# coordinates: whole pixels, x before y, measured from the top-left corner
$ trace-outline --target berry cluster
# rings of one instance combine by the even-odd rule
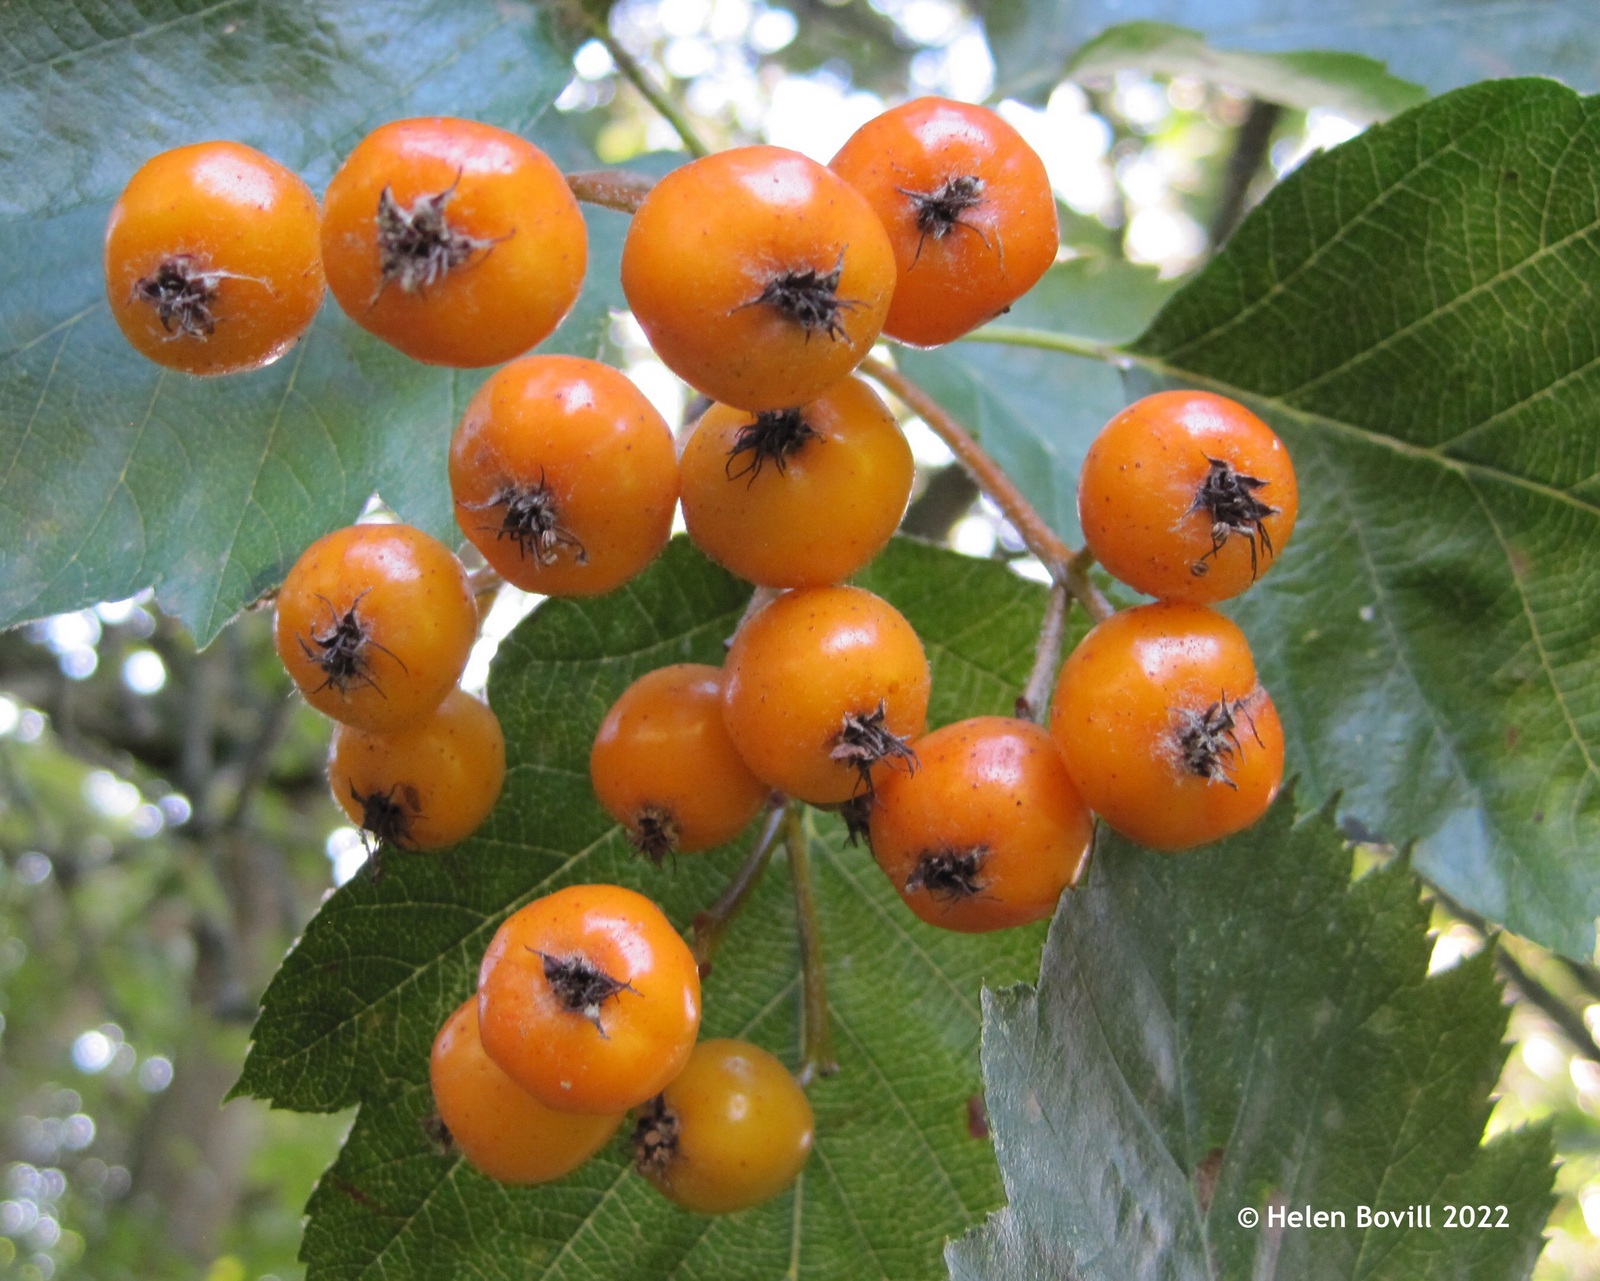
[[[733,841],[764,808],[789,800],[839,810],[919,918],[954,931],[985,931],[1040,920],[1084,873],[1096,816],[1145,845],[1175,851],[1253,823],[1279,788],[1283,734],[1240,631],[1209,606],[1250,586],[1288,541],[1297,509],[1293,470],[1275,434],[1240,405],[1197,392],[1156,394],[1114,418],[1089,451],[1078,500],[1090,551],[1115,576],[1158,600],[1103,619],[1063,664],[1046,727],[1024,718],[980,717],[926,732],[931,670],[916,631],[892,605],[844,581],[878,554],[900,522],[913,482],[912,456],[892,411],[854,372],[883,335],[920,346],[948,342],[1005,310],[1043,275],[1057,252],[1056,208],[1041,161],[1007,124],[983,108],[924,98],[868,122],[826,167],[779,147],[743,147],[684,164],[637,200],[620,267],[627,301],[661,361],[712,402],[681,443],[627,377],[590,359],[522,355],[554,331],[578,295],[586,269],[584,224],[561,172],[525,140],[472,122],[429,118],[387,124],[360,143],[330,184],[323,216],[300,180],[250,149],[222,143],[179,149],[141,168],[113,213],[105,257],[112,310],[135,346],[163,364],[201,374],[267,364],[304,332],[327,284],[354,321],[418,360],[460,367],[502,364],[467,405],[449,448],[449,482],[461,531],[503,580],[540,595],[589,596],[618,588],[661,552],[680,501],[690,538],[711,558],[759,588],[720,668],[686,663],[648,673],[622,693],[594,737],[590,772],[598,800],[653,862]],[[676,1202],[708,1213],[742,1208],[785,1188],[807,1159],[813,1126],[803,1091],[770,1054],[739,1042],[701,1042],[697,959],[651,901],[621,887],[588,884],[548,895],[509,916],[484,955],[476,994],[450,1016],[433,1046],[432,1081],[441,1124],[478,1169],[510,1183],[559,1178],[605,1144],[633,1108],[635,1166]],[[467,570],[447,547],[407,526],[365,523],[320,539],[290,571],[277,600],[277,650],[308,701],[337,720],[329,777],[338,801],[377,842],[420,850],[461,841],[493,807],[504,773],[504,746],[492,711],[455,689],[478,627]]]
[[[1071,776],[1089,806],[1115,829],[1152,849],[1180,850],[1238,832],[1258,819],[1278,792],[1285,748],[1276,708],[1259,682],[1248,642],[1236,625],[1209,607],[1249,588],[1290,538],[1299,508],[1291,459],[1273,430],[1242,406],[1212,393],[1175,391],[1150,395],[1113,417],[1091,446],[1079,478],[1078,509],[1088,548],[1109,572],[1158,601],[1111,616],[1094,627],[1064,663],[1050,709],[1050,727]]]
[[[478,1170],[506,1183],[539,1183],[574,1170],[607,1143],[631,1108],[637,1113],[631,1141],[634,1165],[664,1196],[702,1214],[732,1212],[768,1199],[792,1183],[809,1156],[814,1128],[810,1104],[795,1078],[766,1050],[739,1040],[697,1040],[701,1011],[700,975],[691,950],[648,897],[615,885],[573,885],[513,912],[496,933],[481,962],[477,993],[452,1014],[434,1040],[430,1077],[440,1124],[452,1142]]]
[[[307,701],[337,722],[330,749],[329,780],[336,801],[373,842],[411,850],[437,849],[459,842],[475,831],[497,802],[505,774],[505,745],[498,719],[488,706],[457,687],[478,631],[478,611],[465,567],[451,550],[432,536],[404,524],[370,523],[340,529],[313,543],[292,567],[277,595],[274,636],[279,657]]]

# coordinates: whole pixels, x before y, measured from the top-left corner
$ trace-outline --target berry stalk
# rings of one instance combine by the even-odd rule
[[[811,872],[809,841],[804,828],[799,804],[791,801],[784,812],[784,838],[791,872],[802,964],[802,1013],[801,1062],[795,1076],[802,1086],[808,1085],[818,1076],[833,1075],[839,1068],[832,1049],[821,933]]]
[[[625,170],[608,169],[576,172],[567,174],[567,183],[575,198],[582,202],[630,214],[635,213],[654,183],[650,177]]]
[[[741,911],[766,871],[783,825],[785,806],[781,803],[774,803],[757,839],[745,860],[715,903],[708,910],[696,914],[693,923],[694,938],[692,949],[703,978],[709,972],[712,959],[732,922]]]
[[[1093,558],[1083,551],[1074,552],[1052,531],[1012,479],[953,416],[913,380],[874,357],[866,358],[859,370],[885,388],[921,417],[944,442],[981,490],[997,505],[1030,550],[1044,565],[1054,581],[1061,584],[1097,621],[1110,615],[1114,609],[1087,576]]]
[[[1049,700],[1060,658],[1067,611],[1068,592],[1064,582],[1056,582],[1051,588],[1036,644],[1034,665],[1017,708],[1018,716],[1041,722]]]
[[[1004,470],[987,453],[965,427],[913,380],[874,357],[866,358],[859,370],[885,388],[921,417],[945,443],[985,494],[991,498],[1018,532],[1028,549],[1044,564],[1054,580],[1062,581],[1074,553],[1048,526]]]
[[[604,47],[622,76],[629,81],[646,101],[674,128],[692,158],[701,158],[710,151],[687,118],[644,68],[615,38],[604,19],[589,15],[581,6],[569,6],[580,14],[584,25],[592,37]]]

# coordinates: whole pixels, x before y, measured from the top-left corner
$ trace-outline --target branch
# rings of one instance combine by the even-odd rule
[[[1514,986],[1524,998],[1553,1022],[1579,1055],[1600,1064],[1600,1048],[1582,1016],[1550,988],[1532,975],[1503,945],[1496,946],[1495,963],[1505,981]]]
[[[1272,137],[1283,110],[1278,104],[1252,98],[1245,119],[1237,130],[1227,164],[1222,192],[1208,232],[1208,243],[1214,251],[1227,239],[1243,216],[1253,180],[1269,153]]]
[[[936,542],[944,542],[957,522],[963,517],[980,493],[968,472],[957,464],[941,468],[932,475],[921,495],[910,504],[901,523],[901,532]]]
[[[270,776],[272,760],[288,729],[296,706],[296,701],[281,695],[274,698],[262,709],[265,723],[260,735],[246,748],[237,792],[229,812],[221,826],[236,833],[247,826],[252,803]]]
[[[1482,937],[1493,952],[1494,963],[1503,981],[1516,988],[1522,998],[1549,1018],[1580,1055],[1600,1064],[1600,1044],[1590,1032],[1580,1012],[1520,963],[1506,946],[1496,927],[1480,915],[1467,908],[1430,882],[1427,887],[1442,908]],[[1569,974],[1575,968],[1568,961]]]

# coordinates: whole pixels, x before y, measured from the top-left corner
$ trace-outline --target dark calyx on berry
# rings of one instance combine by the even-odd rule
[[[835,341],[849,337],[842,323],[842,314],[845,310],[863,305],[860,301],[841,299],[838,295],[845,255],[842,250],[834,268],[825,272],[812,269],[786,271],[770,280],[759,295],[734,310],[765,304],[772,306],[782,315],[802,327],[808,342],[813,333],[822,332]]]
[[[920,236],[912,266],[919,260],[926,238],[941,240],[955,228],[960,227],[972,232],[987,246],[988,240],[980,229],[963,219],[961,214],[982,204],[984,200],[984,181],[972,175],[958,175],[948,179],[934,191],[922,192],[901,188],[896,189],[911,201],[915,209],[915,220]]]
[[[305,657],[322,670],[325,679],[315,692],[329,687],[344,695],[356,688],[370,687],[383,696],[382,688],[372,674],[368,649],[380,651],[395,661],[403,672],[408,670],[404,662],[387,647],[372,639],[359,613],[359,605],[371,588],[356,597],[349,608],[341,614],[326,597],[320,597],[333,619],[332,627],[322,632],[310,632],[310,645],[303,636],[296,637]]]
[[[1245,699],[1228,700],[1226,696],[1200,713],[1180,708],[1174,713],[1178,722],[1177,739],[1184,768],[1193,775],[1236,788],[1231,773],[1235,758],[1243,756],[1243,748],[1238,736],[1238,727],[1242,719],[1259,745],[1261,741],[1247,710]]]
[[[430,1143],[443,1155],[449,1155],[454,1149],[454,1138],[443,1118],[436,1113],[431,1113],[421,1121],[422,1131]]]
[[[445,209],[459,181],[459,173],[456,182],[441,192],[419,197],[409,209],[401,208],[387,185],[380,195],[376,217],[381,275],[380,291],[391,284],[398,284],[404,293],[415,293],[436,283],[453,270],[467,263],[478,252],[490,248],[496,241],[472,236],[451,226],[445,216]]]
[[[606,1035],[600,1019],[601,1005],[625,991],[637,994],[631,984],[612,978],[582,957],[558,957],[533,949],[542,960],[545,978],[558,1001],[570,1012],[580,1014],[593,1024],[602,1037]]]
[[[808,441],[820,438],[820,434],[807,423],[800,407],[758,413],[753,421],[739,426],[733,448],[728,451],[725,473],[730,480],[746,476],[753,482],[769,460],[780,474],[786,471],[788,459],[800,451]],[[749,454],[736,469],[734,463]]]
[[[656,864],[660,864],[665,857],[677,851],[679,835],[677,824],[670,811],[661,806],[645,806],[639,810],[629,831],[629,837],[633,844]]]
[[[917,757],[905,739],[895,734],[886,727],[886,704],[881,699],[876,709],[869,713],[851,713],[846,715],[830,755],[831,759],[850,766],[858,772],[861,792],[871,793],[871,769],[880,762],[888,761],[897,766],[903,766],[908,773],[916,771]]]
[[[226,273],[204,271],[192,256],[176,255],[163,261],[153,274],[140,279],[133,285],[133,296],[153,305],[164,329],[174,335],[197,338],[209,337],[215,331],[216,319],[212,310],[221,280],[228,277]]]
[[[925,889],[934,900],[965,899],[981,893],[986,883],[979,877],[990,849],[982,844],[965,850],[945,849],[927,852],[920,859],[905,883],[907,893]]]
[[[871,849],[870,818],[875,796],[869,791],[862,791],[839,805],[837,812],[844,822],[846,829],[847,843],[853,846],[859,843]]]
[[[663,1096],[658,1095],[641,1107],[632,1138],[633,1159],[636,1169],[643,1173],[659,1173],[669,1164],[677,1148],[680,1124],[677,1115],[666,1104]]]
[[[516,541],[521,556],[532,556],[539,565],[554,564],[564,550],[579,564],[587,564],[587,554],[582,542],[560,523],[558,506],[541,469],[539,483],[531,486],[510,484],[504,486],[483,503],[459,503],[468,511],[481,511],[503,506],[500,524],[496,527],[488,526],[497,540],[508,539]]]
[[[352,798],[362,809],[361,828],[373,846],[384,843],[403,849],[409,847],[413,822],[420,814],[420,800],[414,788],[405,784],[397,784],[382,792],[359,793],[352,783],[350,790]]]
[[[1221,550],[1231,536],[1238,535],[1247,538],[1250,547],[1252,579],[1258,574],[1258,551],[1270,560],[1274,553],[1269,532],[1263,523],[1267,517],[1278,514],[1279,509],[1263,502],[1255,495],[1270,483],[1238,472],[1229,462],[1208,457],[1209,470],[1189,508],[1189,512],[1204,511],[1210,517],[1212,549],[1191,566],[1191,574],[1204,577],[1209,568],[1207,561]]]

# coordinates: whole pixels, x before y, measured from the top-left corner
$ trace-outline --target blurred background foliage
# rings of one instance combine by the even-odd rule
[[[291,695],[271,649],[268,613],[249,611],[204,653],[139,598],[41,621],[0,638],[0,1278],[205,1276],[215,1281],[296,1277],[301,1208],[317,1176],[337,1151],[348,1119],[272,1112],[251,1101],[222,1102],[237,1075],[259,996],[282,954],[332,885],[359,871],[365,850],[329,800],[321,771],[328,727]],[[682,144],[618,66],[628,59],[679,102],[715,147],[764,139],[826,160],[855,127],[890,102],[928,92],[989,101],[997,80],[978,5],[936,0],[621,0],[597,17],[558,104],[608,166]],[[1325,106],[1276,104],[1228,82],[1108,68],[1103,58],[1029,101],[998,104],[1044,157],[1059,197],[1068,254],[1152,265],[1170,279],[1194,269],[1271,185],[1312,152],[1351,137],[1361,124]],[[1600,973],[1504,937],[1501,955],[1514,1038],[1490,1130],[1551,1118],[1563,1160],[1541,1281],[1600,1276]],[[1022,561],[1019,542],[985,506],[934,439],[911,424],[921,475],[907,528],[969,554]],[[635,377],[673,422],[693,411],[681,388],[622,321],[617,331]],[[1493,927],[1438,904],[1435,969],[1480,949]],[[512,593],[495,608],[472,670],[481,686],[491,648],[529,604]]]

